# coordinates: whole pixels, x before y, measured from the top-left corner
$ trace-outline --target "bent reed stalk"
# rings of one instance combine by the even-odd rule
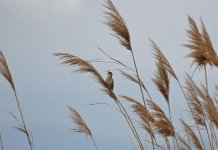
[[[72,130],[75,132],[81,133],[89,136],[91,139],[96,149],[96,150],[100,150],[99,149],[93,137],[92,133],[90,129],[79,113],[72,107],[68,106],[68,110],[69,109],[71,114],[70,117],[72,120],[74,124],[75,122],[76,127]]]
[[[13,79],[8,66],[5,58],[1,50],[0,51],[0,72],[5,79],[7,80],[10,85],[12,89],[13,90],[17,105],[21,119],[22,123],[23,124],[19,127],[17,127],[18,131],[20,131],[26,135],[30,149],[32,150],[34,149],[33,146],[33,141],[32,141],[29,133],[27,129],[26,124],[24,120],[23,114],[20,104],[17,94],[14,82],[13,83]]]
[[[73,71],[83,73],[88,73],[92,75],[100,85],[101,86],[101,90],[114,100],[122,113],[134,135],[140,147],[140,149],[144,149],[138,134],[136,129],[133,123],[124,107],[119,100],[116,95],[107,85],[105,81],[100,74],[91,63],[80,58],[76,56],[66,53],[54,53],[55,56],[60,57],[58,58],[64,61],[61,63],[70,66],[77,66],[78,68]]]

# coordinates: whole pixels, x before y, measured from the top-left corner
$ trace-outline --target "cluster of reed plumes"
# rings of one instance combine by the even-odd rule
[[[120,70],[120,74],[130,81],[138,85],[141,96],[141,100],[137,100],[131,97],[131,95],[119,95],[109,88],[100,73],[90,62],[68,53],[54,53],[62,62],[62,64],[73,67],[75,72],[90,74],[99,84],[102,91],[111,98],[116,105],[119,111],[124,118],[130,129],[139,149],[143,150],[149,145],[151,149],[170,149],[187,150],[194,149],[205,150],[209,149],[213,150],[218,149],[217,131],[218,125],[218,85],[215,85],[216,91],[215,95],[210,95],[207,77],[207,65],[217,68],[218,66],[218,58],[211,41],[203,21],[201,20],[200,30],[196,23],[190,16],[188,18],[189,28],[186,32],[190,41],[182,45],[190,50],[190,53],[185,57],[192,58],[192,66],[195,65],[195,69],[203,70],[205,84],[199,85],[195,82],[193,76],[186,74],[186,77],[184,85],[182,85],[172,66],[156,43],[150,39],[156,64],[156,71],[153,76],[152,80],[158,91],[160,92],[168,107],[168,110],[163,110],[159,104],[153,98],[140,76],[131,42],[129,31],[125,22],[119,12],[110,0],[106,0],[104,6],[106,10],[104,15],[106,20],[105,23],[111,30],[113,34],[119,41],[121,45],[131,53],[132,63],[134,67],[132,68],[119,60],[115,59],[99,48],[97,48],[119,67],[128,69],[128,71],[124,71]],[[181,125],[175,125],[172,119],[170,92],[170,84],[171,78],[175,80],[180,88],[183,98],[186,102],[191,120],[185,119],[182,115],[177,117]],[[18,122],[20,126],[15,128],[26,134],[31,149],[33,149],[33,141],[27,129],[16,92],[12,77],[3,54],[0,52],[0,72],[10,84],[14,92],[18,108],[20,113],[21,121],[15,115],[11,114]],[[96,149],[99,149],[95,141],[91,130],[77,111],[72,107],[68,107],[70,112],[70,117],[75,125],[76,125],[73,131],[85,134],[91,138]],[[130,104],[133,111],[128,111],[124,106],[122,102],[126,102]],[[138,118],[137,122],[131,118],[129,114],[131,112]],[[142,137],[138,135],[139,130],[145,131],[145,136]],[[3,149],[2,137],[0,133],[0,140],[1,148]],[[183,131],[178,132],[178,127],[183,126]],[[150,137],[145,142],[145,137]],[[139,123],[141,128],[137,128]]]
[[[192,65],[196,65],[195,69],[204,70],[205,84],[200,86],[195,83],[193,77],[187,74],[184,87],[181,85],[180,81],[171,65],[161,50],[154,41],[150,40],[152,47],[157,69],[152,80],[167,103],[168,109],[167,114],[152,98],[147,88],[140,77],[131,43],[129,31],[125,22],[119,12],[110,0],[107,0],[104,5],[106,9],[105,14],[106,19],[105,23],[111,30],[114,36],[119,40],[120,44],[126,48],[131,54],[134,68],[130,68],[122,62],[115,59],[99,48],[105,55],[115,63],[120,66],[128,69],[130,71],[120,71],[124,77],[138,85],[141,95],[141,100],[136,100],[126,95],[119,96],[113,91],[108,88],[105,81],[95,67],[91,63],[71,54],[63,53],[54,53],[62,60],[62,64],[74,67],[77,66],[76,72],[77,71],[91,74],[103,88],[101,89],[114,100],[119,110],[124,117],[130,128],[138,144],[138,149],[144,149],[146,144],[151,144],[152,149],[177,149],[181,150],[192,149],[197,149],[201,150],[210,149],[214,150],[218,148],[218,143],[216,133],[216,129],[218,126],[218,113],[217,107],[218,105],[217,96],[211,96],[208,91],[207,72],[206,67],[208,63],[211,66],[218,67],[218,58],[204,24],[201,19],[201,24],[200,31],[194,20],[190,16],[188,17],[189,25],[187,32],[189,40],[184,46],[190,50],[190,53],[186,56],[192,59]],[[177,129],[172,120],[170,97],[170,82],[171,78],[176,80],[187,103],[192,120],[186,121],[182,115],[178,117],[184,130],[181,134]],[[133,111],[138,117],[138,122],[143,129],[137,129],[128,112],[121,102],[121,98],[125,100],[131,105]],[[144,130],[146,134],[151,138],[147,141],[142,141],[143,137],[139,137],[138,130]],[[83,132],[81,124],[76,123],[79,127],[79,131],[91,136],[90,132]],[[165,144],[159,142],[161,136],[164,138]],[[207,138],[203,137],[207,134]],[[218,88],[216,87],[217,92]]]

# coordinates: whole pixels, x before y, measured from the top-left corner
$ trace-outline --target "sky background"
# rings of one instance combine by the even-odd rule
[[[34,138],[35,150],[51,150],[67,149],[80,150],[95,149],[89,138],[70,131],[74,126],[71,122],[67,106],[72,106],[78,110],[91,129],[95,139],[100,149],[108,150],[133,149],[135,144],[131,144],[131,140],[136,143],[125,121],[121,115],[116,109],[113,101],[99,90],[99,86],[90,76],[83,74],[72,73],[72,69],[66,66],[58,64],[61,62],[52,54],[56,52],[67,52],[87,60],[99,58],[108,59],[95,47],[98,45],[108,53],[128,65],[133,66],[130,52],[123,48],[111,34],[110,30],[103,23],[104,1],[96,0],[0,0],[0,46],[6,58],[15,83],[26,123]],[[125,1],[113,0],[115,5],[125,20],[129,29],[133,47],[139,69],[140,75],[152,96],[154,100],[164,108],[166,108],[166,103],[150,79],[153,75],[156,68],[152,54],[151,44],[148,39],[150,38],[156,42],[168,59],[183,84],[184,84],[185,72],[192,73],[195,68],[190,68],[191,60],[183,57],[190,51],[180,45],[187,42],[188,39],[185,31],[188,27],[187,15],[192,16],[199,26],[200,22],[200,17],[202,17],[215,49],[218,54],[218,0],[158,0],[127,0]],[[7,112],[12,112],[19,116],[13,92],[7,82],[1,76],[0,81],[0,132],[2,133],[4,146],[6,150],[28,149],[26,137],[12,128],[18,124]],[[176,82],[172,79],[171,83],[170,96],[172,107],[173,119],[178,128],[179,132],[183,131],[178,124],[179,108],[182,110],[183,114],[188,108]],[[122,95],[128,95],[140,101],[140,95],[138,86],[130,82],[123,79],[119,72],[114,71],[115,93]],[[214,84],[218,82],[218,72],[216,68],[214,69],[208,69],[208,76],[211,95],[214,91]],[[117,69],[117,66],[110,64],[94,63],[104,78],[108,69]],[[204,84],[202,72],[197,71],[195,74],[195,81]],[[110,104],[108,105],[88,105],[100,102]],[[144,131],[139,133],[146,140]],[[129,108],[129,104],[125,103],[125,107]],[[189,115],[186,120],[190,120]]]

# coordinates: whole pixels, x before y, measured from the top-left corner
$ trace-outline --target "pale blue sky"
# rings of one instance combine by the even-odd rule
[[[122,116],[116,110],[110,98],[99,91],[99,86],[89,76],[80,74],[72,74],[70,68],[59,64],[60,62],[52,54],[56,52],[67,52],[78,56],[85,59],[105,58],[100,51],[96,49],[97,44],[114,57],[121,60],[132,67],[132,61],[129,52],[119,45],[116,39],[110,35],[109,29],[100,22],[104,21],[103,14],[102,0],[92,0],[88,1],[82,0],[0,0],[0,47],[4,53],[13,76],[18,95],[28,127],[33,135],[36,150],[59,150],[63,144],[66,149],[80,150],[95,149],[89,138],[69,131],[74,127],[69,117],[68,105],[73,106],[79,111],[92,130],[95,139],[100,149],[108,150],[134,149],[128,136],[129,134],[134,143],[136,143]],[[141,76],[151,94],[161,106],[166,107],[164,101],[150,80],[155,70],[149,38],[153,39],[162,50],[169,60],[174,68],[183,84],[185,72],[193,73],[193,69],[189,68],[191,61],[183,58],[189,51],[180,45],[187,41],[187,36],[185,31],[188,27],[187,14],[191,15],[199,25],[199,18],[202,17],[217,53],[218,45],[218,0],[127,0],[123,1],[113,0],[114,3],[125,20],[129,29],[133,47],[139,67]],[[1,76],[0,81],[0,117],[1,119],[0,128],[3,138],[4,145],[6,150],[28,149],[26,137],[12,128],[17,125],[12,117],[5,112],[10,111],[17,115],[17,109],[13,93],[5,80]],[[115,88],[116,93],[130,96],[140,100],[139,90],[137,86],[122,79],[118,72],[114,72]],[[173,107],[171,112],[175,113],[174,120],[178,123],[178,108],[173,100],[180,104],[181,110],[187,110],[184,100],[175,81],[171,81],[171,99]],[[214,70],[208,70],[209,76],[209,83],[212,88],[217,81],[218,72],[215,68]],[[115,69],[116,67],[109,64],[94,64],[99,70],[104,77],[108,69]],[[204,83],[203,76],[197,70],[195,78],[197,82]],[[111,105],[105,105],[91,106],[87,104],[103,101]],[[141,136],[145,139],[144,135],[141,131]],[[210,89],[212,94],[214,90]]]

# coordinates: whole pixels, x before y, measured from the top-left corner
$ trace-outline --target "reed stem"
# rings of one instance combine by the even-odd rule
[[[30,149],[31,150],[33,150],[32,142],[31,141],[30,136],[26,127],[26,126],[23,115],[19,101],[18,97],[17,96],[16,90],[14,89],[13,88],[15,96],[17,104],[21,118],[23,126],[25,132],[24,132],[26,135]]]
[[[92,142],[94,143],[96,150],[99,150],[97,145],[93,137],[91,135]]]
[[[178,79],[177,80],[177,81],[182,92],[185,98],[189,108],[191,112],[192,116],[194,116],[193,109],[192,111],[189,101],[188,103],[188,98],[187,98],[183,89]],[[194,119],[193,119],[197,128],[201,141],[204,149],[205,149],[205,145],[203,139],[198,125],[197,124],[196,120]]]

